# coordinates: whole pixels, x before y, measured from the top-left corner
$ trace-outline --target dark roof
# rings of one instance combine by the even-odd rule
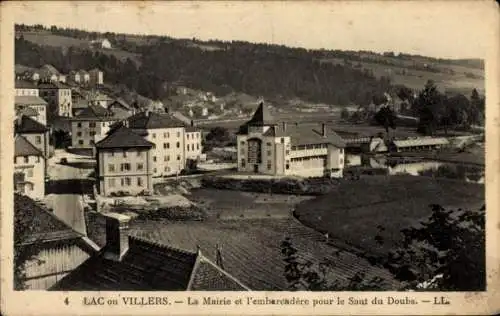
[[[43,105],[48,105],[48,103],[43,99],[37,96],[15,96],[15,105],[34,105],[38,106]]]
[[[247,123],[246,121],[246,125],[251,125],[258,126],[271,125],[275,124],[275,121],[270,112],[268,106],[267,106],[263,104],[265,103],[261,102],[258,107],[253,116]]]
[[[14,194],[14,209],[15,227],[14,231],[15,237],[15,241],[23,245],[30,244],[41,241],[43,242],[59,240],[64,240],[76,238],[81,238],[82,236],[60,220],[55,215],[38,204],[30,198],[24,195],[18,194]]]
[[[71,87],[63,83],[59,82],[42,82],[38,84],[38,88],[41,89],[71,89]]]
[[[114,112],[99,105],[87,105],[89,106],[83,108],[81,112],[79,112],[78,116],[74,116],[73,120],[112,120],[116,119],[115,116]]]
[[[185,127],[185,124],[183,122],[169,114],[165,113],[161,114],[154,112],[140,112],[128,118],[128,127],[135,129],[155,129],[166,128]]]
[[[122,108],[128,110],[132,109],[131,108],[131,107],[128,103],[123,100],[119,99],[116,99],[108,105],[108,108],[113,108],[117,107]]]
[[[34,119],[28,116],[21,116],[18,121],[16,118],[14,125],[15,131],[17,133],[43,133],[49,130],[48,129],[48,128]]]
[[[29,81],[25,80],[16,80],[15,83],[15,88],[18,89],[37,89],[36,85],[33,83]]]
[[[16,108],[16,116],[38,116],[38,112],[34,109],[31,107],[19,107],[21,108]]]
[[[192,126],[187,126],[186,128],[186,132],[190,133],[194,132],[198,132],[200,130],[196,127]]]
[[[14,144],[14,155],[15,157],[22,156],[43,156],[42,152],[31,144],[27,139],[20,135],[16,135],[15,137]]]
[[[96,148],[100,149],[113,148],[125,148],[142,147],[146,147],[151,148],[154,144],[148,141],[134,132],[130,129],[126,127],[122,126],[117,126],[102,140],[95,144]]]
[[[290,137],[291,145],[293,146],[317,144],[330,144],[341,148],[345,147],[345,141],[335,132],[331,126],[325,125],[326,136],[322,136],[322,124],[314,124],[306,123],[297,125],[289,123],[286,126],[286,130],[284,130],[282,125],[271,126],[264,134],[264,136],[282,137]]]
[[[213,290],[248,290],[242,284],[198,253],[190,252],[151,242],[133,237],[129,237],[129,247],[127,251],[119,261],[105,258],[106,247],[98,254],[88,259],[81,265],[58,282],[49,290],[70,291],[114,290],[131,291],[156,291]]]

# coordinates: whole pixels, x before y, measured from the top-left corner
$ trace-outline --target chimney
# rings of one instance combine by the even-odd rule
[[[104,257],[108,259],[118,261],[120,261],[123,256],[127,251],[129,246],[129,238],[128,234],[129,230],[129,225],[130,217],[122,214],[114,213],[105,213],[106,219],[106,241]]]
[[[326,137],[326,124],[324,123],[322,123],[322,136],[325,137]]]
[[[283,122],[282,125],[283,131],[286,132],[287,123],[285,122]]]

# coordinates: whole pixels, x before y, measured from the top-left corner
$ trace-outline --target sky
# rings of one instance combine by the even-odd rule
[[[93,31],[163,35],[179,38],[234,40],[278,44],[315,49],[368,50],[378,52],[390,51],[446,58],[484,58],[496,42],[491,40],[498,29],[494,14],[495,6],[493,1],[346,1],[246,2],[224,1],[188,2],[179,1],[171,2],[126,1],[122,2],[66,2],[62,1],[41,3],[28,1],[9,3],[14,11],[12,17],[16,23],[52,25],[84,29]]]

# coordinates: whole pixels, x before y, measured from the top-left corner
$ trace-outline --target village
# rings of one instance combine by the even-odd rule
[[[397,242],[398,231],[428,215],[424,210],[429,203],[475,208],[484,203],[484,128],[477,126],[468,131],[457,130],[426,137],[415,132],[418,118],[399,113],[397,108],[401,101],[388,96],[382,104],[372,105],[374,113],[390,107],[400,122],[397,128],[353,122],[346,118],[358,110],[305,103],[287,109],[261,97],[251,97],[235,106],[222,96],[178,85],[169,103],[122,96],[106,80],[106,73],[99,69],[76,69],[64,74],[49,63],[37,69],[16,64],[15,71],[14,176],[16,225],[32,220],[30,237],[21,242],[38,250],[27,261],[42,260],[43,264],[23,265],[22,288],[45,290],[288,290],[280,244],[289,238],[304,258],[316,262],[325,257],[335,261],[334,279],[349,280],[362,270],[366,276],[381,278],[380,289],[392,289],[402,285],[384,268],[371,264],[367,252],[382,256]],[[379,225],[386,225],[388,243],[380,246],[374,240]],[[103,49],[113,49],[108,40],[99,42]],[[393,211],[384,214],[376,205]]]

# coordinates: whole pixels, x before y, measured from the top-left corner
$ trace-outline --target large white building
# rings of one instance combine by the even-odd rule
[[[278,122],[272,117],[268,108],[261,102],[252,119],[241,126],[237,136],[238,160],[238,171],[279,176],[291,176],[316,177],[324,176],[333,177],[342,177],[344,166],[344,150],[345,144],[341,137],[336,134],[331,127],[326,124],[315,124]]]
[[[193,127],[188,127],[181,121],[167,113],[159,113],[148,111],[135,114],[125,121],[125,125],[130,128],[150,142],[154,144],[152,157],[153,175],[158,177],[176,174],[186,168],[189,159],[196,160],[200,157],[202,149],[201,144],[201,132]]]

